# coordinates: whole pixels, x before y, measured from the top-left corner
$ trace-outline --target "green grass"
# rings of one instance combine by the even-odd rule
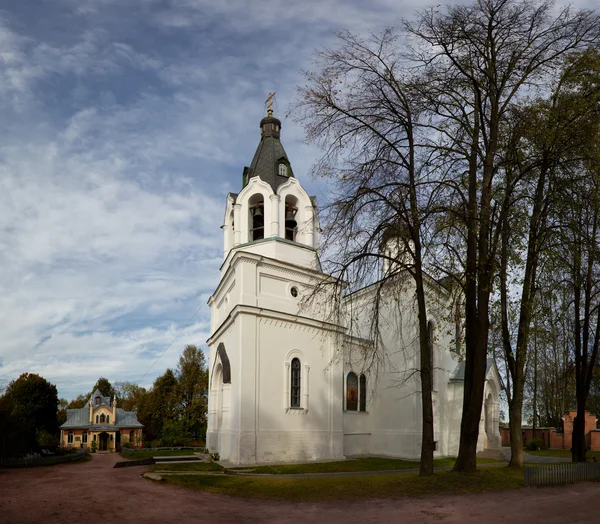
[[[414,469],[418,469],[420,465],[419,461],[385,458],[379,458],[372,457],[368,458],[360,458],[344,461],[278,465],[268,466],[260,466],[253,469],[252,473],[263,474],[299,474],[345,472],[374,471]],[[451,457],[434,459],[434,467],[452,467],[455,462],[455,458]],[[477,463],[493,463],[498,461],[482,459]]]
[[[571,458],[572,456],[571,451],[569,450],[545,449],[547,450],[532,451],[524,450],[524,453],[535,455],[554,457],[562,457]],[[587,459],[589,460],[595,457],[596,459],[600,460],[600,451],[588,451],[586,454]]]
[[[159,456],[169,456],[167,457],[176,456],[189,456],[194,454],[194,450],[137,450],[132,453],[127,453],[121,452],[120,455],[125,458],[131,460],[140,460],[154,457]]]
[[[223,467],[216,463],[212,462],[207,463],[203,462],[188,462],[190,463],[157,464],[150,466],[150,471],[198,471],[217,472],[224,471]]]
[[[358,498],[385,498],[418,497],[436,494],[451,494],[496,491],[523,487],[523,470],[503,467],[480,470],[473,474],[465,474],[448,471],[436,472],[432,477],[420,477],[415,473],[338,477],[302,478],[244,477],[227,475],[219,476],[196,476],[172,475],[164,477],[167,483],[201,491],[239,497],[295,501],[354,500]]]

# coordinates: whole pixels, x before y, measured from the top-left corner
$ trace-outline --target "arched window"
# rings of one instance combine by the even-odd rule
[[[300,408],[301,388],[301,364],[299,358],[294,358],[291,363],[291,390],[290,407],[295,408]]]
[[[99,422],[99,415],[96,415],[96,424],[100,423]]]
[[[74,436],[73,431],[69,431],[68,434],[68,444],[72,444]]]
[[[264,201],[262,195],[254,195],[249,201],[249,206],[250,214],[249,218],[250,224],[249,237],[249,241],[259,240],[264,238]]]
[[[105,416],[106,415],[102,414],[100,416],[100,423],[105,423]]]
[[[96,405],[100,405],[101,401],[100,396],[96,396],[95,399],[95,403]]]
[[[357,411],[358,405],[358,377],[354,372],[350,372],[347,376],[346,391],[346,409],[349,411]]]
[[[132,442],[134,441],[134,437],[135,433],[134,430],[131,430],[129,434],[129,441]]]
[[[109,424],[110,422],[110,417],[108,414],[106,417],[106,423]]]
[[[359,380],[359,411],[364,412],[366,411],[366,376],[363,374],[361,374]]]
[[[288,177],[288,170],[287,166],[284,162],[280,162],[282,163],[279,163],[278,170],[280,176]]]
[[[83,444],[87,444],[88,440],[88,434],[87,432],[83,432],[82,437],[82,442]]]

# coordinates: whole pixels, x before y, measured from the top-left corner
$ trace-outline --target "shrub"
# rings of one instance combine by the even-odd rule
[[[163,446],[163,442],[160,440],[153,440],[151,443],[150,447],[152,448],[156,448],[161,447]]]
[[[215,462],[219,461],[220,459],[219,453],[212,453],[211,456],[212,460]]]
[[[94,440],[92,440],[90,448],[92,453],[95,453],[97,449],[97,442]]]
[[[131,448],[131,444],[128,442],[124,442],[126,443],[123,443],[121,447],[124,448]]]
[[[540,450],[545,448],[545,444],[543,440],[540,438],[533,438],[525,445],[525,449],[531,451]]]

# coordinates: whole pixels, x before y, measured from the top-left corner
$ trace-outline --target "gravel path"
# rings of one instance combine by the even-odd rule
[[[42,468],[11,470],[0,470],[0,520],[3,524],[75,522],[111,524],[144,523],[256,523],[279,522],[286,523],[315,522],[336,523],[359,522],[480,523],[497,524],[536,523],[553,524],[597,522],[597,502],[600,484],[586,483],[560,488],[544,488],[455,496],[438,496],[421,499],[372,500],[332,503],[289,503],[241,499],[193,491],[148,481],[140,477],[146,467],[112,468],[119,457],[114,455],[96,455],[91,462]]]

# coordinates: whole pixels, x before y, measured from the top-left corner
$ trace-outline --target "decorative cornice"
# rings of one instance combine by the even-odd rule
[[[346,327],[331,323],[312,319],[308,317],[295,315],[256,306],[240,305],[236,305],[225,319],[208,339],[206,344],[210,345],[214,344],[218,338],[222,337],[225,331],[231,327],[237,317],[242,314],[262,317],[261,320],[268,319],[287,323],[298,326],[303,326],[314,329],[340,333],[345,334],[347,330]]]

